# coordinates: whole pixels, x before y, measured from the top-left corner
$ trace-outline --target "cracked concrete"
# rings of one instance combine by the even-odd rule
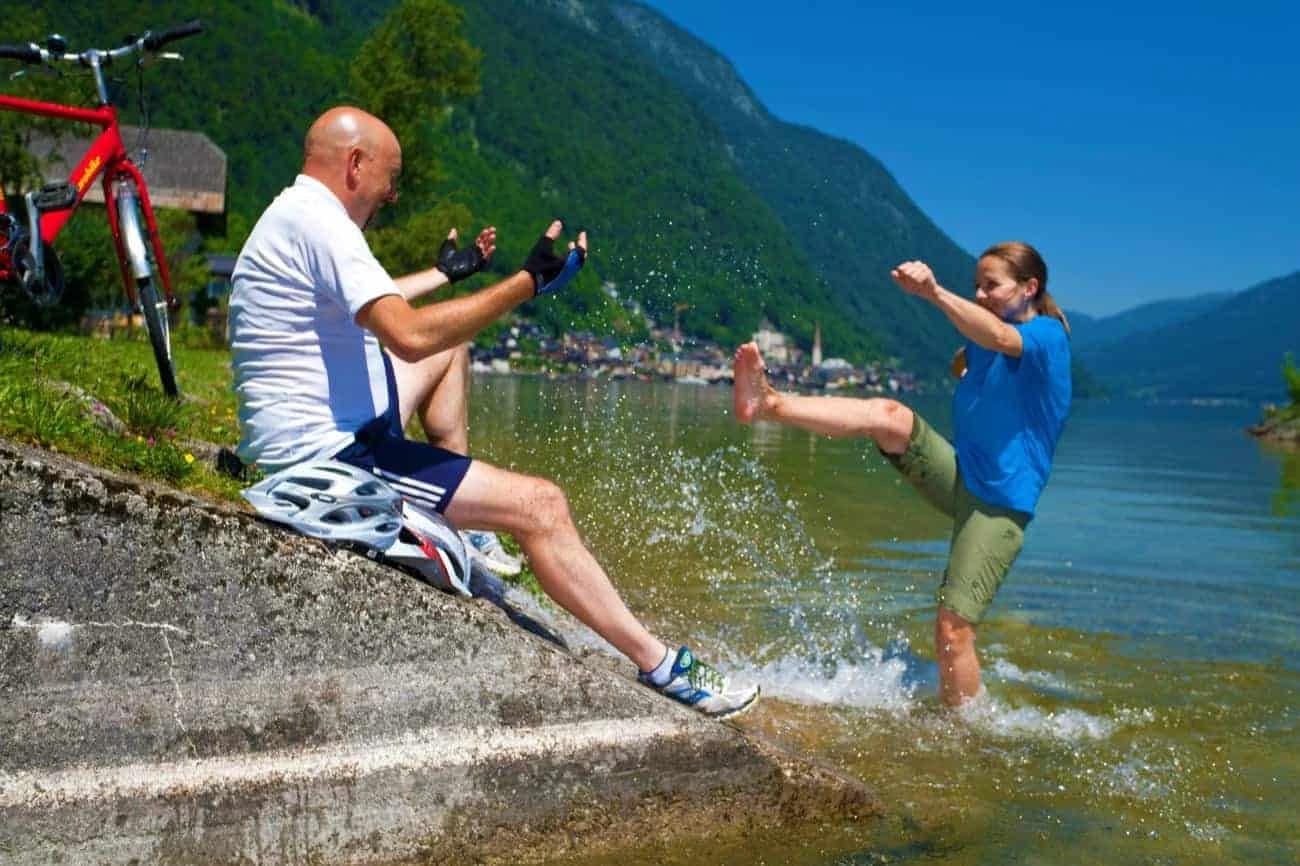
[[[8,863],[376,863],[502,859],[534,863],[576,846],[616,848],[657,832],[721,831],[869,817],[880,808],[867,789],[679,707],[620,676],[521,630],[488,601],[463,602],[355,555],[324,556],[320,545],[258,521],[244,512],[0,441],[0,861]]]

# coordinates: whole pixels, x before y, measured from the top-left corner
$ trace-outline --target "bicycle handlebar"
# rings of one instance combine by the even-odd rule
[[[13,59],[28,63],[39,63],[43,61],[41,49],[34,44],[22,45],[7,45],[0,45],[0,59]]]
[[[197,19],[168,29],[158,33],[147,33],[139,41],[143,49],[147,51],[155,51],[170,42],[185,38],[200,33],[202,29],[201,22]]]
[[[23,45],[0,45],[0,59],[12,59],[31,64],[51,64],[56,61],[75,63],[85,66],[108,66],[113,62],[135,53],[155,52],[168,43],[200,33],[203,27],[198,19],[158,32],[147,31],[143,36],[129,41],[126,45],[112,50],[90,49],[80,52],[58,53],[40,47],[34,43]]]

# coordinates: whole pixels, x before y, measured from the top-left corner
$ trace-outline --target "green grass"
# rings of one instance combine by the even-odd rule
[[[143,333],[108,339],[34,332],[0,325],[0,437],[62,453],[84,462],[165,482],[178,488],[217,499],[240,502],[239,492],[245,484],[218,473],[184,446],[185,441],[196,440],[233,448],[238,440],[237,406],[230,384],[229,351],[214,347],[204,331],[184,329],[173,335],[173,353],[182,400],[171,400],[161,391],[150,347]],[[521,575],[506,580],[540,597],[544,596],[531,570],[526,567]],[[126,426],[121,433],[108,429],[95,418],[109,412]],[[502,536],[507,549],[518,556],[519,550],[512,537]],[[84,399],[60,387],[65,382],[86,395]]]
[[[87,462],[167,482],[179,488],[223,499],[236,499],[240,485],[199,460],[183,443],[191,439],[232,447],[238,440],[235,399],[230,389],[229,356],[225,350],[188,347],[194,340],[179,338],[174,351],[179,384],[184,397],[180,402],[167,398],[159,388],[152,353],[142,333],[110,339],[40,333],[0,326],[0,436],[64,453]],[[125,431],[112,431],[95,420],[109,412],[126,425]],[[66,390],[68,384],[86,395],[84,399]]]

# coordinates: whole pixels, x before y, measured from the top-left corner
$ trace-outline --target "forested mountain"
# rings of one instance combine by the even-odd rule
[[[484,51],[482,94],[468,106],[476,143],[519,168],[526,185],[609,226],[601,246],[617,263],[602,272],[665,319],[680,304],[686,329],[726,342],[744,338],[763,315],[808,345],[819,322],[827,353],[855,358],[896,356],[915,369],[937,374],[958,341],[937,311],[901,293],[888,277],[889,269],[906,258],[925,258],[949,285],[968,285],[974,262],[925,217],[880,164],[858,146],[772,118],[720,55],[644,5],[602,0],[478,0],[466,3],[469,40]],[[558,119],[566,134],[556,136],[552,119]]]
[[[1150,305],[1099,321],[1101,328],[1122,317],[1128,324],[1142,321],[1143,309],[1153,321],[1166,316],[1166,323],[1132,332],[1113,341],[1087,341],[1077,346],[1077,356],[1113,393],[1170,399],[1236,397],[1271,400],[1283,398],[1285,390],[1280,370],[1285,352],[1300,354],[1300,271],[1226,296],[1205,296],[1187,301]],[[1210,307],[1192,315],[1182,315],[1204,303]]]
[[[438,133],[433,154],[439,177],[426,202],[405,200],[406,219],[436,200],[439,214],[498,225],[503,240],[497,267],[510,268],[552,213],[590,229],[595,253],[585,288],[539,312],[557,326],[629,323],[596,287],[604,280],[664,321],[678,311],[686,330],[731,344],[746,338],[764,316],[808,345],[815,323],[820,323],[827,352],[859,360],[893,354],[917,368],[934,370],[955,341],[924,305],[906,298],[887,280],[887,268],[905,255],[930,258],[946,281],[965,283],[971,262],[918,211],[879,164],[853,145],[777,121],[756,104],[751,126],[738,114],[718,111],[717,98],[689,83],[663,53],[667,41],[718,64],[726,61],[646,8],[599,0],[467,0],[459,35],[481,52],[478,93],[427,121]],[[304,127],[322,108],[345,98],[365,104],[369,94],[354,91],[356,53],[397,0],[151,0],[68,0],[44,11],[50,26],[63,32],[74,46],[117,41],[115,37],[198,17],[206,33],[179,45],[187,63],[155,65],[144,77],[155,124],[206,130],[230,157],[230,201],[236,227],[245,226],[297,170]],[[136,75],[118,69],[118,92],[129,120],[136,104]],[[812,222],[820,211],[836,229],[819,232]],[[4,38],[22,42],[42,34],[13,32]]]
[[[686,330],[731,345],[749,337],[763,316],[810,342],[815,321],[821,320],[826,341],[862,358],[880,352],[870,332],[855,332],[836,312],[830,292],[766,203],[735,172],[722,137],[709,117],[647,63],[638,60],[605,2],[573,3],[565,8],[579,18],[558,14],[550,3],[481,0],[465,4],[467,39],[483,51],[481,93],[453,116],[447,146],[438,150],[448,175],[440,193],[465,201],[478,216],[511,226],[515,249],[505,242],[502,265],[513,264],[539,227],[553,214],[590,229],[595,251],[591,266],[624,297],[638,300],[660,321],[671,321],[678,306]]]
[[[594,255],[574,288],[527,310],[554,329],[587,328],[638,338],[642,324],[601,287],[605,282],[664,322],[679,314],[685,330],[729,345],[741,342],[765,316],[807,346],[819,322],[827,354],[862,360],[894,356],[921,373],[937,376],[958,339],[934,309],[899,292],[888,278],[889,267],[906,258],[925,258],[952,289],[968,285],[974,262],[921,212],[878,161],[856,145],[776,119],[763,107],[725,58],[644,5],[626,0],[344,0],[65,0],[38,8],[47,28],[61,30],[73,46],[112,45],[119,36],[201,17],[206,32],[175,46],[188,58],[184,64],[156,63],[143,76],[154,124],[204,130],[229,154],[232,247],[273,195],[294,178],[306,125],[325,107],[345,100],[376,110],[403,132],[407,168],[401,200],[371,237],[378,253],[394,270],[427,265],[445,228],[455,223],[465,235],[490,222],[500,229],[497,271],[514,269],[541,227],[554,215],[590,230]],[[1179,350],[1153,351],[1162,341],[1196,336],[1202,346],[1217,344],[1201,313],[1220,299],[1208,297],[1151,306],[1097,322],[1076,315],[1076,351],[1109,387],[1164,393],[1209,382],[1215,366],[1171,372],[1181,385],[1160,384],[1157,373]],[[1270,339],[1251,340],[1249,323],[1239,322],[1244,347],[1221,384],[1197,393],[1222,393],[1251,378],[1272,380],[1289,332],[1264,310]],[[138,122],[138,79],[132,69],[113,71],[126,122]],[[40,38],[10,23],[0,42]]]
[[[931,264],[942,283],[962,292],[973,280],[974,258],[948,238],[916,205],[879,161],[856,145],[809,128],[786,123],[771,115],[723,56],[641,3],[613,2],[614,13],[641,50],[719,126],[738,172],[767,202],[832,291],[836,306],[854,327],[878,334],[886,351],[920,367],[946,359],[957,341],[949,324],[936,310],[902,294],[887,275],[900,261],[919,258]]]

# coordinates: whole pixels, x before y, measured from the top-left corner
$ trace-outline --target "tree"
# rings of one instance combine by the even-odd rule
[[[1293,408],[1300,409],[1300,370],[1296,366],[1292,356],[1289,352],[1285,357],[1282,369],[1283,374]]]
[[[32,139],[39,133],[54,137],[75,130],[76,125],[63,121],[7,111],[0,111],[0,193],[7,197],[15,196],[41,183],[45,166],[32,152]],[[77,104],[84,100],[87,91],[84,78],[71,78],[40,67],[19,67],[16,61],[0,61],[0,81],[4,81],[4,95],[29,99]],[[24,11],[23,32],[7,32],[10,41],[34,41],[40,43],[48,30],[44,13],[38,8]],[[11,74],[21,71],[20,77],[5,81]],[[89,91],[93,96],[93,86]]]
[[[446,232],[452,226],[458,227],[467,243],[472,237],[472,213],[466,205],[453,201],[435,201],[434,188],[439,176],[436,145],[453,103],[478,93],[480,52],[462,38],[463,11],[443,0],[403,0],[363,43],[350,67],[350,92],[347,99],[384,120],[393,129],[403,148],[402,196],[396,205],[387,209],[369,238],[378,258],[391,272],[402,273],[429,267]]]
[[[478,93],[481,52],[469,44],[461,35],[464,13],[444,0],[405,0],[387,17],[361,47],[350,68],[350,86],[354,102],[384,120],[395,132],[404,150],[403,185],[418,193],[428,190],[437,179],[435,133],[444,124],[451,105]]]

